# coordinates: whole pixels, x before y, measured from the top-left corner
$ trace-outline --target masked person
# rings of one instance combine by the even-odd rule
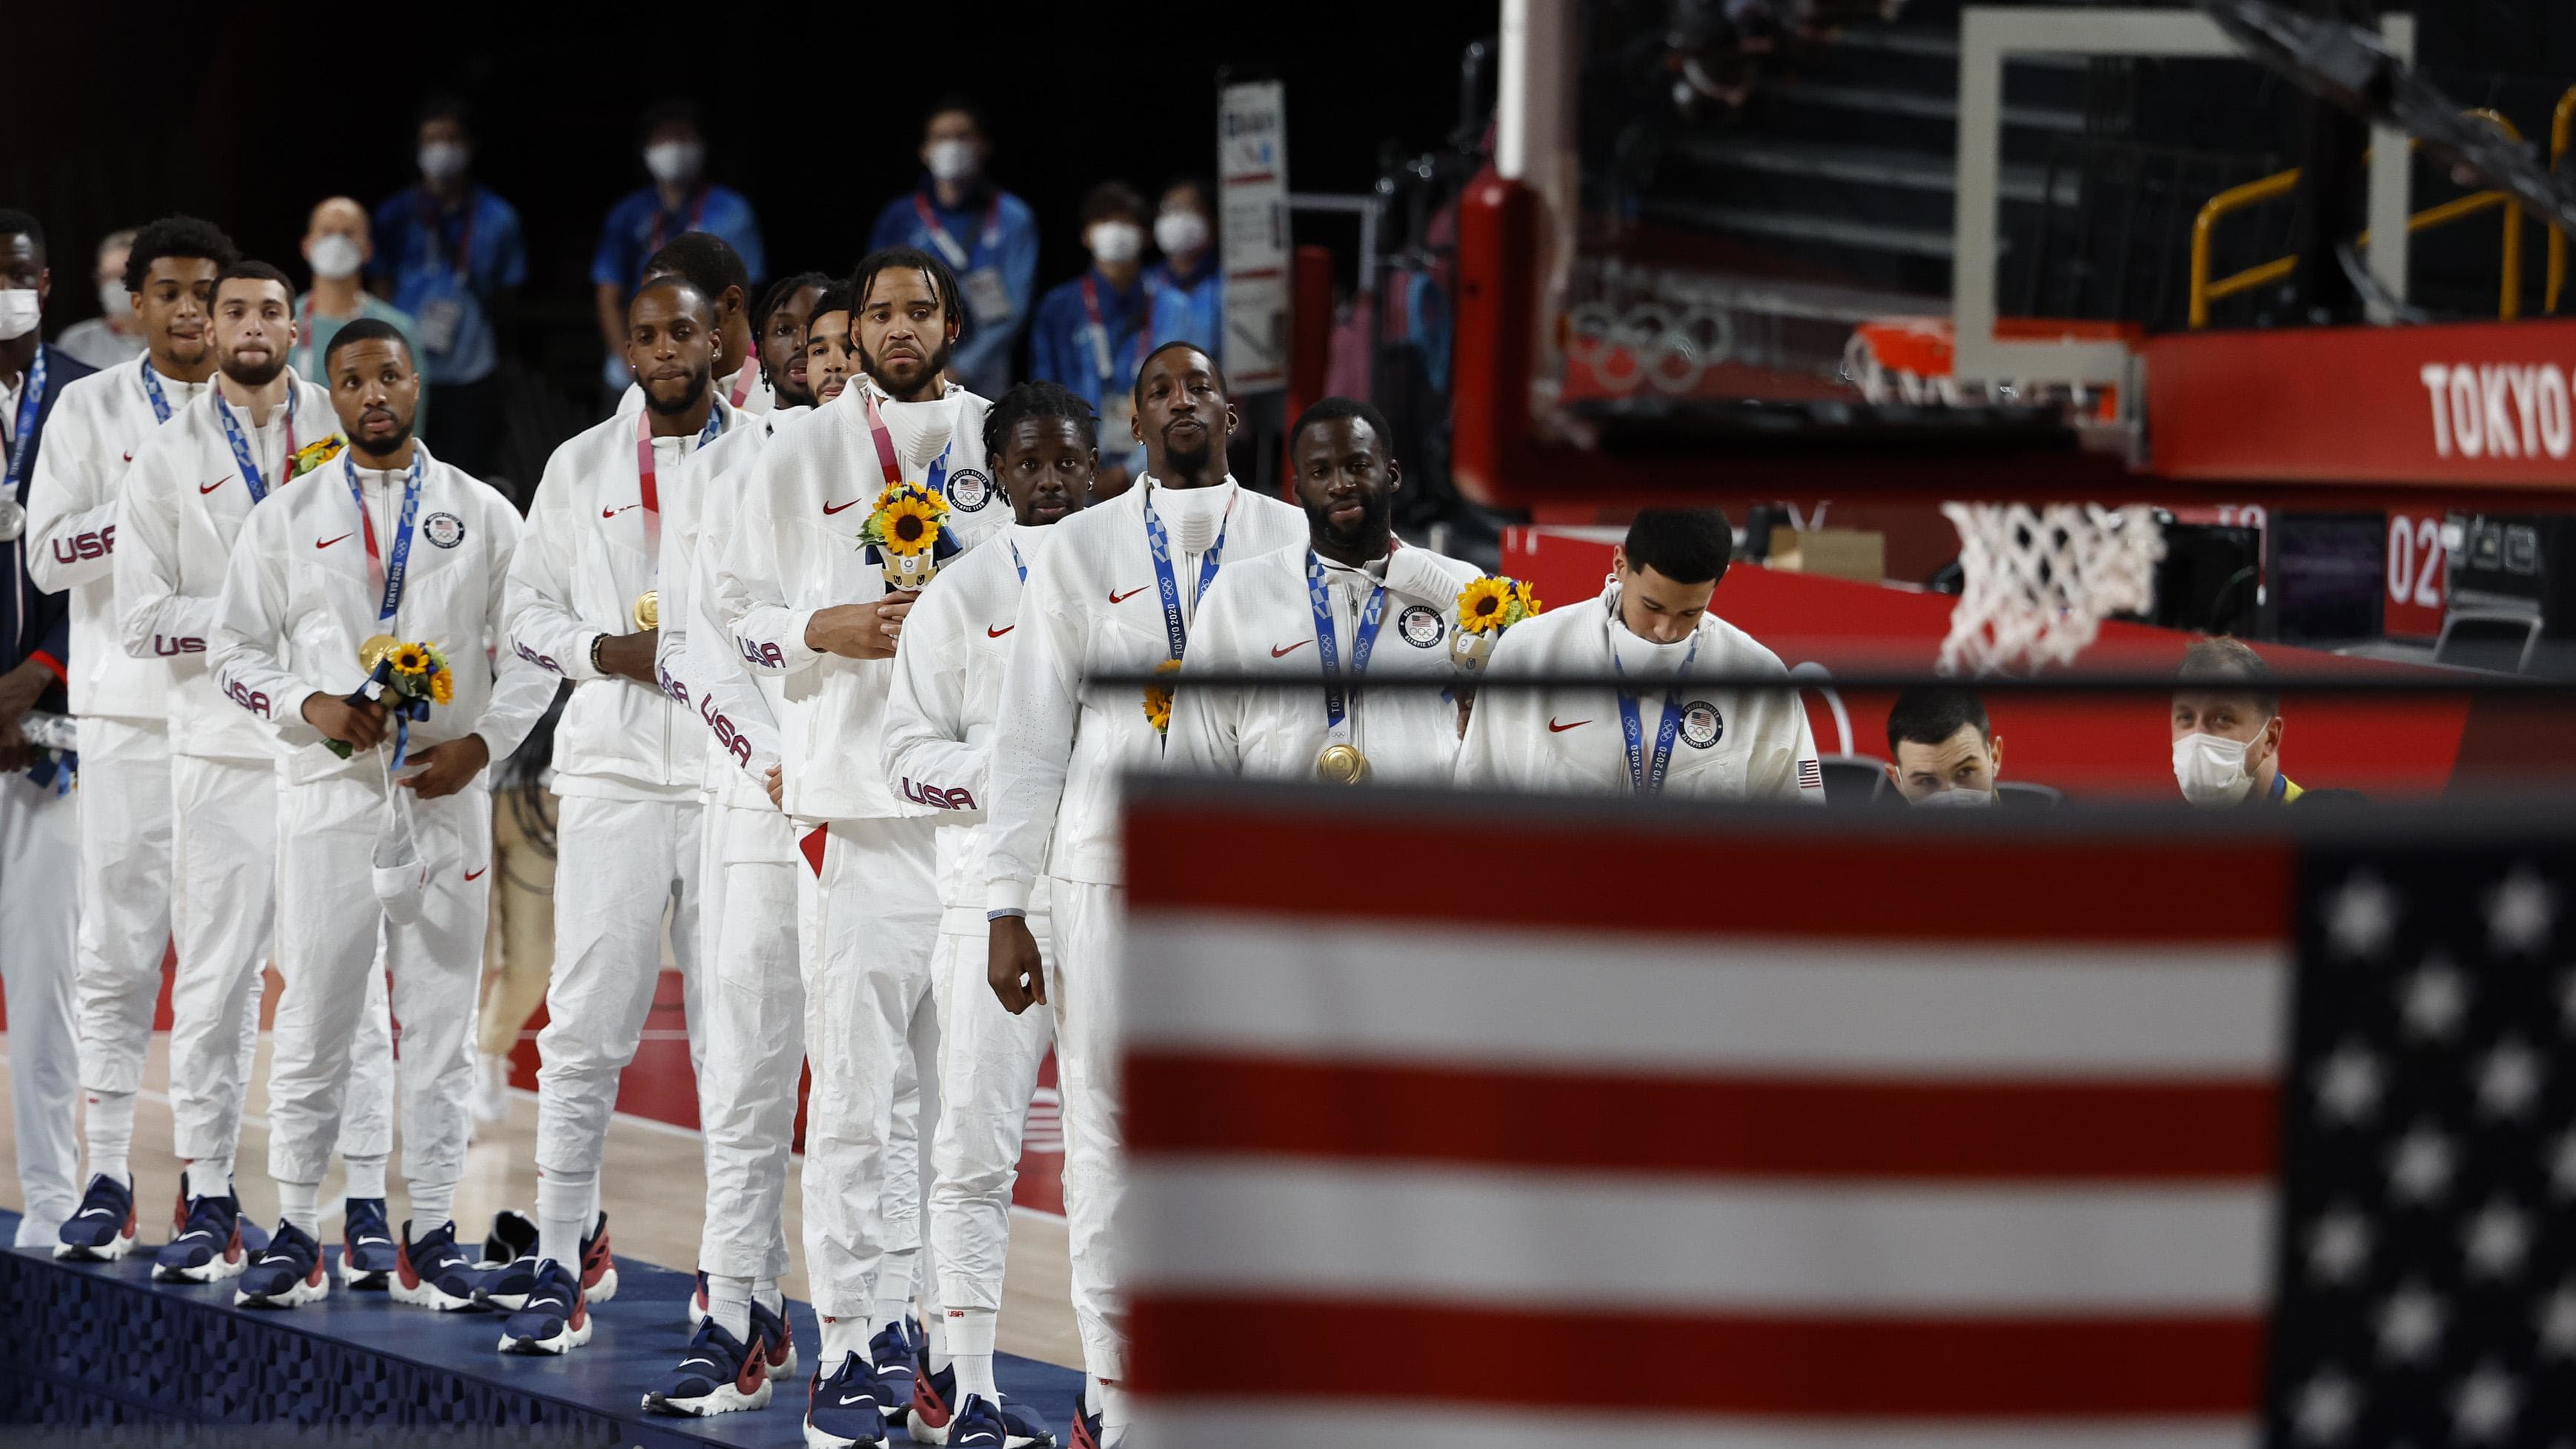
[[[1040,303],[1031,338],[1032,376],[1067,387],[1095,410],[1111,447],[1098,492],[1111,498],[1127,489],[1137,458],[1128,417],[1138,365],[1160,340],[1155,331],[1158,286],[1145,272],[1142,259],[1146,236],[1143,199],[1122,182],[1105,182],[1089,191],[1081,210],[1084,240],[1093,262],[1084,275],[1052,289]]]
[[[810,1073],[805,1182],[806,1267],[823,1333],[807,1424],[808,1444],[873,1443],[909,1409],[912,1381],[930,1347],[913,1317],[920,1238],[918,1153],[903,1151],[896,1124],[935,1125],[939,1031],[929,975],[937,930],[936,823],[907,809],[884,779],[881,740],[898,636],[916,595],[887,581],[896,550],[862,548],[862,534],[889,483],[915,482],[947,504],[938,528],[956,549],[972,548],[1009,522],[990,481],[982,434],[986,401],[943,379],[964,318],[956,280],[930,254],[899,248],[870,253],[850,280],[853,325],[863,378],[849,394],[780,434],[756,464],[716,567],[717,615],[770,699],[783,733],[782,806],[805,830],[800,927]],[[919,1103],[905,1101],[907,1072]]]
[[[1203,180],[1185,179],[1173,183],[1163,192],[1153,226],[1153,243],[1162,256],[1146,273],[1158,300],[1154,329],[1158,341],[1185,340],[1211,350],[1220,348],[1223,337],[1222,275],[1214,242],[1213,190]]]
[[[1596,600],[1554,607],[1509,629],[1492,649],[1485,675],[1614,676],[1623,684],[1615,689],[1480,690],[1462,743],[1457,780],[1470,788],[1644,796],[1668,792],[1700,798],[1825,803],[1821,769],[1805,711],[1794,689],[1740,691],[1697,685],[1695,675],[1788,675],[1775,654],[1710,611],[1713,594],[1731,558],[1731,531],[1723,513],[1714,509],[1649,509],[1639,512],[1614,554],[1613,573]]]
[[[279,922],[277,963],[286,987],[276,1015],[270,1085],[270,1172],[277,1185],[282,1221],[235,1294],[238,1303],[291,1308],[327,1292],[318,1235],[317,1193],[358,1054],[391,1051],[379,1038],[387,975],[402,1034],[404,1168],[411,1206],[388,1291],[398,1301],[447,1311],[471,1306],[475,1255],[459,1248],[449,1210],[465,1164],[474,1021],[492,858],[485,766],[509,754],[548,705],[556,682],[504,649],[505,586],[521,523],[496,491],[434,458],[410,431],[419,388],[407,341],[386,321],[360,318],[339,330],[321,362],[346,450],[249,514],[218,602],[212,673],[230,704],[280,742],[277,886],[290,907]],[[353,703],[370,677],[369,641],[394,671],[443,654],[448,668],[424,718],[389,721],[383,694]]]
[[[882,210],[871,233],[871,248],[907,247],[936,254],[958,279],[967,320],[950,363],[953,376],[979,397],[996,398],[1012,384],[1012,355],[1032,313],[1039,242],[1034,214],[1022,199],[992,184],[986,174],[991,144],[979,109],[961,97],[938,100],[925,116],[920,154],[925,174],[917,190],[894,199]]]
[[[765,276],[765,253],[757,217],[749,200],[737,191],[705,180],[706,151],[699,107],[687,100],[665,99],[646,109],[639,126],[640,151],[650,183],[621,199],[605,217],[591,269],[597,317],[606,352],[602,381],[609,390],[623,389],[633,377],[626,365],[627,300],[645,278],[645,263],[671,241],[690,231],[710,232],[727,242],[747,270],[747,285]]]
[[[1448,651],[1461,590],[1482,575],[1476,566],[1397,541],[1391,529],[1394,498],[1402,480],[1385,418],[1370,403],[1328,397],[1308,409],[1291,428],[1288,449],[1296,495],[1309,523],[1308,544],[1242,561],[1219,574],[1202,604],[1173,704],[1167,755],[1175,770],[1355,784],[1377,781],[1447,784],[1454,773],[1458,744],[1457,710],[1448,687],[1458,677]],[[1262,690],[1186,687],[1193,675],[1261,675],[1312,682],[1309,687]],[[1366,681],[1396,680],[1379,689]]]
[[[1241,487],[1227,470],[1226,443],[1239,423],[1218,364],[1197,347],[1175,343],[1154,350],[1140,368],[1130,429],[1146,445],[1147,474],[1131,492],[1066,520],[1029,574],[997,717],[1005,723],[990,769],[987,866],[988,982],[1013,1015],[1045,1003],[1055,1012],[1068,1150],[1065,1184],[1077,1313],[1089,1381],[1077,1412],[1094,1444],[1128,1422],[1117,1284],[1108,1238],[1123,1183],[1115,1061],[1118,1013],[1111,956],[1122,900],[1116,781],[1123,772],[1161,764],[1167,692],[1084,688],[1087,676],[1146,673],[1183,659],[1194,619],[1221,567],[1307,542],[1307,520],[1301,509]],[[1052,975],[1026,919],[1041,875],[1051,896],[1056,955]]]
[[[589,1303],[614,1297],[617,1277],[597,1188],[619,1077],[638,1046],[660,970],[664,915],[682,976],[693,1070],[702,1073],[704,1004],[697,956],[703,729],[661,690],[657,667],[663,487],[692,452],[727,431],[737,415],[713,389],[715,305],[682,275],[651,280],[634,297],[628,355],[648,397],[640,415],[611,417],[568,440],[548,460],[510,576],[511,647],[523,658],[575,685],[556,732],[554,789],[559,801],[555,963],[539,1045],[538,1253],[489,1279],[477,1297],[510,1313],[499,1344],[504,1352],[562,1354],[590,1341]]]
[[[2231,637],[2199,639],[2187,648],[2179,673],[2186,685],[2172,696],[2170,722],[2175,776],[2186,802],[2206,808],[2227,808],[2250,803],[2289,804],[2307,793],[2281,771],[2281,753],[2284,725],[2269,666],[2251,646]]]
[[[999,696],[1028,567],[1055,536],[1053,525],[1084,507],[1098,457],[1089,405],[1059,385],[1031,382],[1014,387],[987,413],[983,441],[1013,515],[999,538],[940,572],[906,620],[887,709],[884,749],[888,783],[912,810],[936,821],[941,918],[932,969],[943,1055],[928,1214],[949,1363],[932,1365],[916,1381],[908,1430],[916,1441],[995,1445],[1039,1443],[1048,1434],[1002,1401],[992,1367],[1009,1234],[1009,1206],[1030,1103],[1054,1029],[1049,1013],[1007,1014],[986,985],[982,808],[1000,727]],[[1043,886],[1032,898],[1031,933],[1052,963]]]
[[[1917,806],[1990,806],[1997,803],[1996,787],[2003,755],[2001,738],[1993,733],[1985,707],[1974,691],[1953,687],[1919,687],[1901,693],[1886,720],[1891,762],[1885,767],[1889,783],[1907,803]]]
[[[310,215],[302,249],[313,276],[312,288],[296,301],[297,340],[288,360],[300,376],[321,381],[319,361],[339,327],[362,316],[393,324],[409,348],[418,346],[412,317],[370,294],[361,283],[361,273],[374,256],[367,215],[354,199],[335,196],[318,204]]]
[[[44,230],[28,213],[0,208],[0,471],[0,552],[11,582],[0,594],[0,772],[0,904],[0,919],[8,922],[9,946],[0,963],[6,990],[8,1060],[21,1208],[16,1245],[51,1247],[78,1202],[80,1158],[74,1130],[79,1080],[75,1008],[78,871],[77,805],[72,796],[71,762],[29,747],[20,729],[29,710],[66,714],[70,643],[69,601],[30,578],[27,498],[48,421],[70,384],[95,375],[91,368],[41,340],[40,320],[52,283]]]
[[[144,352],[147,343],[124,280],[127,257],[137,234],[136,228],[125,228],[110,233],[99,242],[95,252],[94,281],[102,315],[75,323],[61,333],[53,345],[73,359],[94,370],[104,370],[132,360]]]
[[[451,97],[425,104],[418,116],[416,159],[422,182],[382,202],[373,219],[379,249],[369,273],[388,287],[391,303],[413,317],[424,396],[423,415],[434,409],[440,420],[434,436],[443,458],[474,477],[489,477],[496,466],[504,428],[499,367],[501,352],[517,322],[517,292],[526,281],[527,263],[520,219],[508,202],[472,178],[473,141],[466,107]]]
[[[715,390],[729,408],[746,413],[766,413],[773,405],[771,377],[755,338],[752,303],[752,282],[740,256],[721,238],[705,231],[683,234],[649,258],[645,265],[646,280],[672,276],[685,277],[700,294],[710,299],[716,314],[714,345]],[[619,416],[631,416],[645,409],[645,391],[639,381],[629,383],[615,410]]]
[[[38,586],[69,595],[72,649],[68,702],[80,722],[78,1010],[87,1179],[79,1209],[63,1223],[56,1257],[97,1262],[125,1257],[137,1240],[130,1159],[133,1123],[172,931],[172,775],[169,728],[171,681],[168,661],[127,655],[114,577],[118,511],[132,463],[167,419],[193,406],[209,390],[216,363],[210,309],[214,280],[239,256],[224,233],[196,218],[173,215],[141,229],[129,253],[127,286],[148,347],[144,357],[68,386],[46,425],[47,445],[35,460],[28,495],[29,569]]]

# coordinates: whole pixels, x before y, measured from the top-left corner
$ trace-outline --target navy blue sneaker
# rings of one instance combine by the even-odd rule
[[[320,1300],[328,1294],[328,1281],[321,1250],[314,1238],[288,1222],[281,1222],[266,1249],[242,1275],[234,1298],[237,1307],[288,1308]]]
[[[917,1318],[907,1315],[903,1320],[888,1323],[870,1342],[869,1356],[873,1361],[878,1384],[878,1396],[889,1425],[903,1425],[910,1416],[916,1378],[927,1363],[927,1336]]]
[[[78,1210],[61,1225],[53,1255],[56,1259],[78,1261],[116,1261],[130,1254],[139,1238],[131,1182],[120,1182],[103,1174],[92,1176]]]
[[[942,1442],[954,1449],[1053,1449],[1054,1435],[1040,1423],[1005,1404],[978,1393],[966,1396],[948,1423],[943,1440],[921,1441],[918,1410],[912,1431],[917,1442]]]
[[[1078,1389],[1071,1432],[1071,1449],[1102,1449],[1102,1437],[1101,1414],[1087,1404],[1087,1389]]]
[[[398,1244],[395,1265],[385,1289],[395,1301],[447,1312],[475,1307],[472,1295],[480,1277],[472,1257],[456,1243],[453,1222],[446,1222],[419,1238],[411,1238],[412,1223],[404,1223],[404,1239]]]
[[[228,1192],[219,1196],[204,1195],[192,1199],[181,1231],[157,1251],[152,1275],[155,1281],[205,1283],[224,1281],[243,1274],[251,1261],[241,1230],[241,1215],[236,1196]]]
[[[498,1345],[502,1352],[524,1354],[563,1354],[590,1341],[593,1327],[581,1285],[572,1272],[552,1260],[540,1260],[532,1286],[518,1309],[506,1322]]]
[[[811,1387],[803,1437],[809,1449],[886,1449],[887,1425],[876,1392],[877,1380],[868,1362],[860,1355],[848,1354],[828,1377],[818,1374]]]
[[[498,1311],[517,1312],[534,1286],[540,1261],[532,1244],[524,1254],[497,1271],[487,1274],[475,1297],[478,1306]],[[593,1234],[583,1239],[581,1283],[587,1302],[607,1302],[616,1295],[618,1280],[606,1230],[606,1214],[599,1215]]]
[[[751,1329],[761,1348],[768,1378],[781,1382],[795,1373],[798,1361],[791,1322],[782,1311],[773,1313],[755,1298],[751,1305]]]
[[[650,1412],[697,1417],[765,1408],[774,1392],[757,1335],[749,1346],[732,1336],[711,1315],[702,1321],[685,1358],[657,1387],[643,1394],[642,1407]]]
[[[978,1394],[967,1395],[963,1404],[958,1399],[953,1368],[925,1371],[917,1377],[907,1431],[913,1442],[934,1445],[986,1445],[1012,1449],[1052,1449],[1057,1440],[1044,1423],[1007,1404]],[[977,1406],[990,1419],[995,1438],[966,1437],[969,1404]]]
[[[538,1249],[539,1231],[533,1219],[513,1210],[503,1209],[496,1212],[482,1246],[480,1259],[474,1266],[486,1270],[506,1268],[523,1258],[533,1257]]]
[[[388,1285],[398,1265],[401,1250],[390,1228],[385,1200],[380,1198],[361,1199],[351,1198],[345,1201],[343,1255],[339,1270],[343,1283],[352,1290],[384,1290]]]

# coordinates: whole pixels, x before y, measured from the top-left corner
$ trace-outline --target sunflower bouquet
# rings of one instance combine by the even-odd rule
[[[290,481],[322,466],[339,456],[347,445],[344,436],[336,434],[296,450],[288,462],[286,477]]]
[[[379,634],[360,646],[359,662],[370,670],[367,682],[346,698],[348,703],[361,704],[372,698],[382,703],[397,722],[392,766],[399,768],[405,763],[408,747],[408,724],[426,720],[432,704],[443,706],[453,703],[455,677],[442,652],[431,643],[398,641]],[[343,759],[351,758],[354,749],[341,740],[325,740],[326,746]]]
[[[917,591],[929,582],[942,562],[959,551],[944,525],[949,509],[946,499],[918,483],[898,483],[887,486],[861,529],[860,539],[871,560],[879,563],[888,589]]]
[[[1173,690],[1169,685],[1155,684],[1146,686],[1143,692],[1143,708],[1148,721],[1158,737],[1167,735],[1173,703]],[[1182,666],[1179,660],[1167,659],[1155,667],[1157,676],[1177,673]]]
[[[1486,576],[1473,580],[1457,597],[1457,625],[1451,636],[1450,652],[1452,663],[1463,672],[1479,673],[1505,630],[1543,611],[1544,605],[1536,598],[1531,583],[1505,576]]]

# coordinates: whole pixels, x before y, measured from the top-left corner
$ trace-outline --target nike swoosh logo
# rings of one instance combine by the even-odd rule
[[[354,535],[348,533],[344,534],[329,540],[317,541],[316,546],[317,550],[327,548]]]
[[[603,508],[601,516],[605,519],[613,518],[623,512],[640,506],[641,503],[625,505],[617,508]]]
[[[838,504],[822,504],[822,511],[825,516],[831,516],[857,505],[861,500],[854,499]]]
[[[864,1392],[857,1394],[846,1394],[838,1397],[837,1402],[839,1406],[848,1406],[869,1401],[870,1396]]]
[[[1146,587],[1140,586],[1123,594],[1113,590],[1109,592],[1108,597],[1109,604],[1115,605],[1144,591]]]
[[[1548,723],[1548,729],[1553,733],[1561,733],[1591,723],[1589,719],[1560,724],[1551,717]]]
[[[1315,642],[1310,639],[1296,641],[1285,646],[1273,646],[1270,652],[1274,659],[1281,658],[1299,648]]]
[[[208,494],[222,487],[224,483],[229,482],[233,475],[228,475],[211,484],[200,484],[199,491],[202,496]],[[132,455],[128,455],[129,462]]]
[[[488,872],[489,866],[467,873],[464,878],[469,883],[478,879]]]
[[[995,628],[988,626],[988,638],[998,638],[1012,631],[1016,625]]]

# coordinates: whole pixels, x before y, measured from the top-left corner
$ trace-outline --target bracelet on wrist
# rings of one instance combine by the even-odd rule
[[[602,647],[606,641],[607,635],[603,633],[594,635],[588,650],[589,663],[595,672],[606,673],[600,657]]]

